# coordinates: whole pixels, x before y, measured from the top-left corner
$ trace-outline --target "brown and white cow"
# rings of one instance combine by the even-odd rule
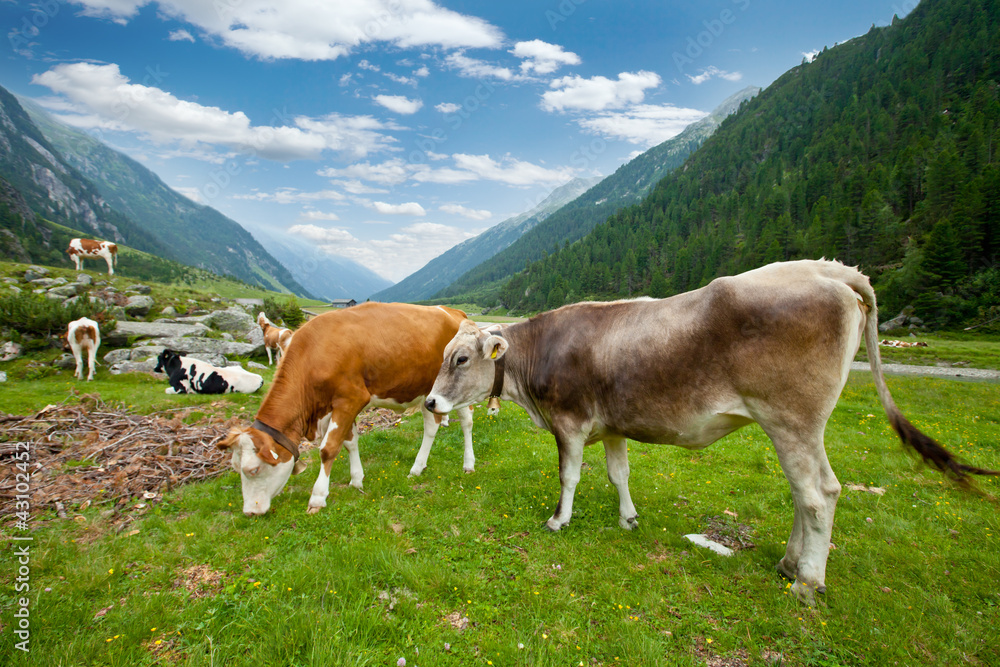
[[[424,417],[423,441],[409,474],[417,476],[424,472],[440,418],[422,406],[439,370],[445,347],[454,336],[466,315],[461,311],[448,308],[370,302],[343,311],[321,314],[302,325],[295,333],[251,427],[233,429],[217,447],[233,450],[233,466],[241,475],[245,515],[267,513],[273,497],[281,491],[292,473],[305,467],[298,459],[298,442],[317,438],[322,463],[307,507],[310,514],[326,506],[332,465],[342,446],[348,449],[352,486],[361,490],[364,474],[358,450],[359,433],[355,423],[356,415],[370,405],[402,411],[419,405]],[[472,473],[475,463],[472,441],[472,412],[464,409],[458,412],[464,439],[464,470]]]
[[[93,380],[96,364],[96,354],[101,342],[100,331],[98,323],[88,318],[84,317],[69,323],[66,335],[66,341],[70,348],[75,360],[75,377],[83,380],[83,353],[86,352],[88,357],[89,371],[87,381]]]
[[[76,270],[82,270],[82,259],[87,258],[102,258],[106,261],[109,275],[114,275],[114,267],[117,263],[117,244],[106,241],[98,241],[90,239],[74,238],[70,242],[67,252],[75,263]]]
[[[440,413],[482,401],[498,383],[502,397],[523,406],[536,424],[554,434],[559,453],[561,496],[547,527],[555,532],[569,523],[585,445],[604,441],[609,479],[619,491],[620,525],[628,530],[636,524],[636,512],[629,494],[626,439],[700,449],[748,423],[757,422],[772,440],[793,494],[795,509],[791,536],[777,570],[793,581],[796,597],[812,604],[815,590],[823,591],[835,507],[841,487],[828,462],[823,441],[825,427],[847,379],[863,333],[878,395],[896,433],[929,463],[960,480],[968,474],[998,474],[960,464],[946,450],[908,422],[894,404],[883,377],[879,353],[875,295],[866,276],[840,263],[822,260],[776,263],[732,277],[719,278],[701,289],[668,298],[570,305],[505,328],[500,336],[488,335],[466,321],[446,349],[444,361],[424,407]]]
[[[293,332],[289,329],[275,326],[267,317],[263,311],[258,314],[257,322],[263,333],[265,349],[267,353],[269,362],[269,367],[272,363],[272,350],[274,350],[276,360],[280,363],[282,356],[293,336]]]

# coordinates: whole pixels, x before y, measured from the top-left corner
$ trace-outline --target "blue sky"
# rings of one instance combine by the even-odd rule
[[[633,156],[672,136],[747,85],[765,87],[809,53],[851,38],[912,10],[913,0],[845,0],[835,3],[750,0],[668,1],[553,0],[490,2],[410,0],[99,0],[21,2],[0,1],[0,20],[9,38],[0,66],[0,85],[40,102],[59,118],[139,160],[178,191],[243,223],[278,228],[398,281],[450,247],[535,204],[573,176],[608,175]]]

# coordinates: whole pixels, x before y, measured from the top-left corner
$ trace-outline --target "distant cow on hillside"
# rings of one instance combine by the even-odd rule
[[[112,242],[78,238],[74,238],[70,242],[67,252],[73,260],[77,270],[82,270],[82,259],[87,258],[103,258],[107,263],[109,275],[114,275],[114,267],[117,263],[117,245]]]
[[[267,318],[265,312],[261,311],[258,316],[257,321],[263,333],[265,349],[267,353],[269,362],[269,367],[272,363],[272,350],[275,350],[275,358],[279,363],[292,338],[293,332],[289,329],[276,326]]]

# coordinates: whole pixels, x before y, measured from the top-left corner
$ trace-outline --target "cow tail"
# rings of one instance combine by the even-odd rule
[[[904,417],[891,396],[884,377],[878,343],[879,339],[877,309],[874,292],[866,278],[859,273],[864,284],[851,284],[852,288],[858,293],[867,312],[864,333],[866,349],[878,396],[890,423],[904,444],[920,455],[925,462],[963,486],[969,486],[969,475],[1000,475],[1000,471],[989,470],[967,465],[957,460],[954,455],[939,443],[918,429]]]

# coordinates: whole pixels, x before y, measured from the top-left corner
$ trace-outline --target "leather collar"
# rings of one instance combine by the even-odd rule
[[[257,419],[256,418],[251,427],[256,429],[270,436],[281,446],[290,452],[293,456],[296,462],[300,459],[300,454],[299,449],[296,443],[279,431]]]
[[[499,398],[502,393],[504,383],[505,361],[504,356],[494,361],[495,367],[494,381],[488,398]]]

